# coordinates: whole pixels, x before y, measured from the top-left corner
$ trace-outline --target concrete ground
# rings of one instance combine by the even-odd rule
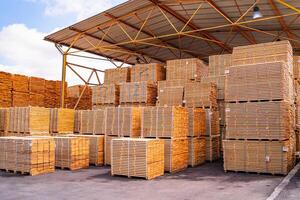
[[[194,200],[208,199],[212,200],[216,199],[229,200],[235,199],[252,200],[266,199],[273,191],[276,186],[281,182],[284,177],[276,176],[241,173],[224,173],[222,167],[222,163],[209,163],[195,168],[190,168],[185,171],[171,175],[167,174],[154,180],[148,181],[141,179],[131,179],[124,177],[112,177],[109,175],[110,169],[107,167],[90,167],[92,168],[72,172],[58,169],[55,173],[33,177],[11,174],[0,172],[0,199],[5,200],[26,199],[30,200],[41,199],[45,200],[50,199],[70,199],[74,200],[81,199],[87,199],[91,200],[95,199],[108,200],[130,199],[155,200]],[[297,173],[285,191],[281,193],[278,199],[292,200],[300,198],[300,172]]]

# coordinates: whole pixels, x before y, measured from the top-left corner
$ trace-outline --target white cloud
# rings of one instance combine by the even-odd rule
[[[22,24],[14,24],[3,28],[0,31],[0,57],[4,59],[5,63],[0,60],[0,71],[4,71],[31,76],[37,76],[52,80],[61,80],[61,73],[62,57],[52,43],[44,41],[43,38],[49,33],[44,33],[40,32],[35,29],[31,29]],[[113,65],[107,62],[83,59],[73,57],[69,57],[69,61],[87,66],[98,68],[111,68]],[[68,71],[67,80],[70,85],[77,84],[82,84],[81,80],[74,75],[71,71]],[[83,70],[79,70],[80,73],[86,80],[89,75],[89,71]]]

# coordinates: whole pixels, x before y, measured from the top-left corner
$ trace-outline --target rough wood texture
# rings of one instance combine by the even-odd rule
[[[12,86],[12,75],[8,73],[4,72],[0,72],[0,103],[0,107],[10,107],[12,103],[12,98],[11,94]]]
[[[157,139],[148,139],[126,138],[119,139],[112,139],[111,172],[112,175],[121,175],[131,177],[141,177],[147,179],[153,179],[164,174],[164,141]]]
[[[220,133],[219,115],[219,111],[218,111],[211,109],[205,109],[206,115],[206,134],[204,135],[209,136],[219,135]]]
[[[216,85],[217,89],[217,99],[220,100],[224,100],[225,98],[225,80],[226,76],[224,75],[222,76],[213,76],[203,77],[201,81],[201,83],[214,83]]]
[[[0,133],[1,131],[2,135],[0,135],[1,136],[7,135],[6,134],[8,130],[8,108],[0,108]]]
[[[267,100],[284,100],[289,102],[292,104],[294,101],[294,94],[293,79],[291,75],[288,70],[287,66],[282,62],[270,62],[270,63],[247,65],[234,66],[230,67],[229,71],[226,77],[226,84],[225,99],[227,102],[236,101]]]
[[[112,141],[113,139],[117,139],[119,137],[117,136],[111,136],[105,135],[104,155],[104,159],[105,165],[111,165],[111,147]]]
[[[93,105],[108,105],[115,106],[119,105],[120,91],[119,85],[113,84],[108,84],[110,85],[106,85],[96,86],[92,87],[92,101]]]
[[[79,98],[85,86],[83,85],[76,85],[72,86],[69,86],[68,89],[68,93],[67,93],[69,97],[72,97]],[[91,96],[92,92],[90,87],[88,86],[85,90],[84,95],[83,93],[83,97],[87,96]]]
[[[232,59],[232,65],[240,65],[255,64],[272,62],[281,61],[287,64],[288,71],[292,74],[293,72],[293,50],[291,45],[289,41],[278,41],[276,42],[264,43],[252,45],[245,46],[241,46],[233,48]]]
[[[300,79],[300,56],[294,56],[293,59],[293,75],[295,79]]]
[[[60,133],[62,134],[73,133],[74,129],[74,110],[72,109],[52,108],[54,109],[50,109],[50,133]]]
[[[46,80],[45,83],[45,88],[44,101],[45,107],[50,108],[54,108],[59,107],[58,95],[59,95],[57,91],[56,90],[56,81]]]
[[[56,146],[55,149],[55,166],[60,168],[63,169],[76,170],[84,168],[87,168],[89,165],[89,148],[90,144],[89,139],[80,137],[54,137]]]
[[[141,108],[139,107],[110,107],[106,108],[106,117],[105,134],[108,135],[115,135],[121,137],[123,136],[138,137],[141,135]]]
[[[131,82],[135,82],[148,81],[155,82],[163,80],[167,79],[166,78],[166,71],[163,65],[156,63],[151,63],[147,64],[137,64],[133,67],[131,69]]]
[[[80,111],[75,111],[74,130],[75,133],[88,134],[96,134],[94,135],[100,134],[104,135],[105,133],[105,123],[106,111],[104,110],[78,110]]]
[[[44,94],[45,92],[45,79],[36,77],[29,77],[29,91],[32,93],[40,94]]]
[[[206,140],[204,137],[198,138],[200,137],[190,137],[188,138],[189,152],[189,160],[188,165],[192,167],[194,167],[202,164],[205,163],[206,159]]]
[[[0,137],[0,169],[14,172],[15,173],[29,174],[33,176],[48,173],[55,172],[55,143],[53,138],[43,137],[44,138],[24,137]]]
[[[29,96],[29,105],[32,106],[44,107],[45,106],[44,103],[45,99],[44,101],[44,94],[30,93]]]
[[[241,103],[237,104],[233,103],[226,104],[226,139],[257,139],[284,140],[289,138],[294,128],[293,123],[294,125],[293,108],[286,102],[253,102],[249,103]]]
[[[295,135],[296,137],[296,151],[299,152],[300,150],[300,135],[299,130],[298,133],[297,131]]]
[[[290,171],[294,164],[293,158],[293,151],[289,141],[258,141],[236,140],[223,140],[224,152],[224,171],[230,170],[235,171],[256,172],[260,173],[281,174],[286,175]]]
[[[206,160],[211,162],[219,159],[220,157],[220,143],[221,143],[220,139],[220,135],[216,135],[212,136],[207,136],[205,137],[206,141]]]
[[[225,54],[221,55],[217,55],[209,56],[209,76],[214,77],[224,76],[225,74],[225,70],[226,70],[232,65],[231,61],[232,59],[232,55],[230,54]]]
[[[104,81],[105,84],[117,84],[126,82],[130,82],[130,72],[131,68],[125,67],[123,67],[121,68],[107,69],[105,70]]]
[[[120,104],[142,103],[149,106],[154,105],[156,104],[157,92],[157,87],[155,84],[148,82],[134,82],[130,83],[124,83],[120,84]]]
[[[158,91],[162,91],[166,88],[173,87],[181,87],[185,88],[187,83],[194,83],[195,81],[190,80],[178,79],[177,80],[173,80],[161,81],[158,82]]]
[[[13,91],[27,93],[29,92],[29,78],[27,76],[15,74],[12,77],[12,87]]]
[[[146,107],[142,109],[141,120],[141,135],[144,137],[149,137],[170,138],[183,138],[187,137],[188,133],[188,113],[186,108],[180,107]]]
[[[206,134],[206,113],[204,109],[200,108],[189,108],[187,109],[188,111],[189,126],[188,135],[190,137],[194,137],[205,136]]]
[[[29,93],[19,92],[12,91],[12,106],[15,107],[24,107],[29,105],[30,96]]]
[[[192,80],[196,80],[200,81],[202,77],[207,76],[208,74],[208,66],[201,60],[196,58],[192,58],[190,59],[185,59],[171,60],[167,61],[167,66],[166,68],[167,72],[166,79],[169,80],[179,79]]]
[[[184,97],[185,105],[188,107],[197,107],[208,108],[212,108],[216,109],[217,107],[217,88],[215,84],[213,83],[189,83],[186,85]]]
[[[163,139],[164,141],[165,161],[164,171],[172,173],[182,171],[188,167],[188,153],[189,155],[188,146],[188,141],[187,137],[182,139]]]
[[[177,87],[167,87],[162,90],[159,90],[158,93],[158,106],[183,106],[184,91],[184,87],[180,87],[181,86]]]
[[[35,107],[11,107],[10,109],[9,107],[8,131],[12,133],[23,135],[45,135],[49,134],[49,123],[50,113],[49,109],[45,108]]]

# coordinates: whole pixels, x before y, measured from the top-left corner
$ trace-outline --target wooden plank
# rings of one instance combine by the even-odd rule
[[[123,68],[106,69],[105,71],[104,78],[104,83],[107,84],[118,84],[126,82],[130,82],[130,72],[131,68],[125,67],[121,67]]]
[[[189,152],[189,158],[188,165],[192,167],[194,167],[202,164],[205,163],[206,159],[206,141],[205,137],[190,137],[188,138]]]
[[[161,81],[166,79],[166,71],[163,65],[156,63],[150,63],[148,64],[137,64],[131,68],[131,72],[130,78],[131,76],[131,82],[135,82],[148,81],[154,82]]]

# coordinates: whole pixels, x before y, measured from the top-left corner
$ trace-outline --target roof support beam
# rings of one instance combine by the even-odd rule
[[[201,28],[197,26],[193,23],[191,22],[183,16],[179,14],[175,11],[173,10],[169,7],[168,6],[161,3],[160,4],[158,0],[148,0],[160,8],[164,11],[168,13],[184,24],[188,23],[188,26],[194,30],[198,30],[201,29]],[[205,31],[201,31],[200,34],[209,39],[213,41],[219,41],[215,44],[217,45],[229,52],[231,52],[232,48],[226,45],[222,42],[216,38],[212,35],[208,33]]]

